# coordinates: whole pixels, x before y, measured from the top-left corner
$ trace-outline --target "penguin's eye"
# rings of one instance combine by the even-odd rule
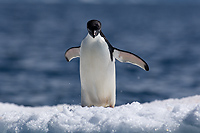
[[[93,33],[92,32],[89,28],[87,29],[88,31],[89,32]]]

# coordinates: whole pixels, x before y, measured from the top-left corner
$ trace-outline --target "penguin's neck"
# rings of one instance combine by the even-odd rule
[[[105,51],[107,54],[108,50],[108,46],[106,42],[102,36],[100,34],[98,35],[94,38],[89,34],[88,34],[82,43],[82,45],[81,43],[83,49],[85,48],[90,51],[91,51],[95,52],[91,55],[93,55],[97,53],[105,54]]]
[[[86,37],[90,42],[93,42],[102,41],[103,38],[102,38],[100,34],[99,34],[94,38],[88,33]]]

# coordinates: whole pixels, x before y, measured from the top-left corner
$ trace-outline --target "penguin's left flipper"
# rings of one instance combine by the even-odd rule
[[[76,47],[73,47],[68,49],[65,53],[65,57],[68,62],[72,60],[74,58],[80,57],[80,46]]]
[[[114,50],[113,54],[116,59],[121,62],[132,63],[130,64],[136,65],[147,71],[149,71],[149,67],[148,65],[143,59],[136,55],[130,52],[117,49],[118,48],[114,48]]]

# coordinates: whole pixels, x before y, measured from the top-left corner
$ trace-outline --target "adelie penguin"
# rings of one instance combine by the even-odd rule
[[[112,46],[102,32],[101,27],[101,22],[97,20],[90,20],[87,24],[87,28],[88,32],[87,36],[82,40],[81,45],[77,47],[73,47],[69,49],[65,52],[65,57],[67,61],[69,61],[76,57],[80,57],[80,68],[81,90],[81,106],[94,106],[113,107],[115,106],[116,98],[116,90],[115,59],[121,62],[132,63],[130,64],[136,65],[147,71],[149,70],[147,63],[141,58],[133,53],[121,50]]]

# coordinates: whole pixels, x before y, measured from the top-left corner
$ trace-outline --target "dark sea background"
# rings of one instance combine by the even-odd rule
[[[149,73],[136,66],[129,64],[116,61],[117,89],[117,98],[116,105],[120,105],[137,101],[141,103],[172,98],[179,98],[197,95],[200,95],[200,3],[197,1],[181,0],[167,1],[145,0],[141,2],[137,0],[113,1],[108,2],[102,1],[85,0],[81,1],[76,0],[72,2],[68,1],[45,0],[41,1],[10,0],[8,1],[0,1],[0,102],[7,103],[12,103],[27,106],[39,106],[65,104],[80,105],[81,99],[81,94],[79,74],[79,59],[73,59],[70,63],[65,60],[64,54],[67,49],[74,46],[79,46],[82,40],[87,34],[86,24],[89,19],[99,19],[102,23],[102,31],[113,46],[123,50],[127,50],[136,54],[143,58],[148,64],[150,68]]]

